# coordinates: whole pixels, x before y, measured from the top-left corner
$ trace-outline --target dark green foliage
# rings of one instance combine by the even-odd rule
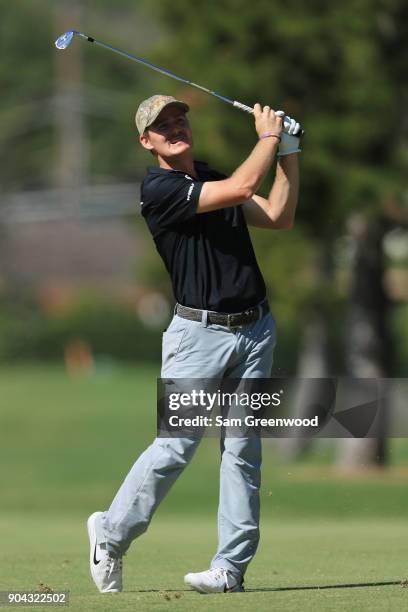
[[[239,0],[212,1],[193,5],[187,1],[160,0],[157,13],[169,27],[170,36],[161,47],[159,60],[185,76],[250,105],[258,102],[281,108],[301,121],[306,131],[301,157],[301,190],[295,230],[290,233],[254,233],[257,255],[268,286],[269,295],[279,324],[296,330],[298,321],[306,322],[310,311],[317,306],[331,328],[346,333],[341,322],[344,310],[334,282],[334,248],[336,239],[346,233],[347,220],[357,211],[369,216],[381,215],[387,199],[402,204],[408,166],[406,147],[408,132],[407,112],[408,88],[407,65],[408,5],[402,0],[345,0],[341,3],[293,0],[284,3],[267,0],[260,0],[254,4]],[[174,85],[172,90],[192,101],[192,116],[198,155],[230,173],[248,154],[257,139],[251,118],[202,94]],[[331,353],[338,356],[340,337],[331,342]],[[264,183],[263,194],[267,193],[272,175]],[[341,366],[342,359],[336,359],[335,369]],[[297,344],[301,343],[302,323]]]
[[[307,306],[323,300],[327,316],[336,318],[341,311],[335,287],[319,268],[344,228],[347,220],[354,211],[376,216],[388,199],[401,203],[407,174],[408,28],[408,4],[402,0],[346,0],[339,2],[292,0],[282,3],[275,0],[259,0],[254,5],[243,0],[210,0],[206,2],[163,0],[156,2],[124,0],[116,4],[107,0],[76,2],[43,0],[0,3],[0,78],[2,93],[0,101],[0,159],[3,191],[51,187],[57,158],[53,119],[52,97],[55,91],[55,37],[65,29],[76,27],[114,45],[155,62],[183,76],[250,105],[257,101],[281,108],[303,122],[306,132],[301,157],[301,192],[295,232],[254,233],[258,258],[268,285],[270,297],[281,326],[297,329],[293,322],[307,315]],[[256,141],[252,118],[202,93],[82,41],[73,42],[80,47],[84,65],[82,91],[89,150],[89,181],[133,181],[153,160],[139,147],[132,117],[140,100],[155,93],[174,93],[190,102],[197,158],[205,159],[219,169],[230,173],[245,158]],[[162,266],[154,276],[158,286],[164,287]],[[56,14],[65,8],[67,17],[57,26]],[[272,172],[263,186],[264,195],[270,183]],[[82,11],[77,19],[72,18],[78,5]],[[150,264],[145,277],[154,278]]]
[[[401,191],[403,178],[393,165],[401,154],[403,135],[398,117],[404,112],[403,101],[407,94],[406,62],[401,59],[407,57],[406,34],[408,19],[406,4],[401,1],[346,0],[341,3],[291,1],[283,3],[260,0],[254,6],[242,0],[211,1],[192,6],[186,1],[162,0],[159,4],[161,14],[173,34],[170,45],[163,46],[161,58],[183,74],[251,105],[257,101],[283,109],[303,122],[306,132],[302,162],[302,187],[299,217],[316,235],[336,235],[345,217],[357,207],[372,207],[379,204],[390,189],[397,193]],[[252,121],[234,110],[216,103],[216,107],[198,93],[201,116],[197,126],[200,153],[231,171],[246,156],[255,140]]]
[[[18,189],[23,185],[29,188],[38,187],[46,180],[48,169],[47,149],[52,141],[52,134],[50,122],[52,83],[50,76],[52,69],[52,56],[47,52],[52,38],[50,16],[44,3],[29,3],[18,0],[11,3],[3,2],[0,6],[0,82],[1,86],[0,109],[1,129],[0,144],[1,188]]]
[[[4,311],[0,316],[0,361],[4,363],[34,360],[38,361],[63,360],[64,350],[69,343],[78,339],[87,343],[96,359],[101,356],[124,361],[159,361],[161,353],[161,337],[158,330],[145,327],[133,312],[109,303],[94,301],[80,304],[62,315],[50,318],[41,313],[32,311],[25,316]]]
[[[56,104],[56,64],[62,53],[73,55],[74,49],[58,52],[54,46],[54,39],[65,30],[72,28],[87,31],[104,41],[140,55],[152,46],[158,35],[157,30],[132,2],[121,1],[119,9],[108,2],[86,2],[41,0],[31,3],[24,0],[14,0],[10,3],[0,2],[0,81],[1,85],[0,112],[1,131],[0,142],[1,188],[6,191],[52,187],[58,156],[54,116]],[[133,117],[138,104],[149,88],[153,88],[151,72],[100,48],[93,47],[75,39],[72,44],[82,57],[82,82],[80,86],[81,102],[85,120],[85,136],[89,141],[89,182],[106,181],[130,181],[140,177],[144,167],[150,160],[139,147]]]

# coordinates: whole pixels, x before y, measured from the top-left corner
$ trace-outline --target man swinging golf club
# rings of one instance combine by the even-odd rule
[[[298,166],[299,138],[293,135],[300,128],[293,119],[286,131],[282,132],[282,116],[267,106],[254,105],[254,118],[258,141],[244,162],[227,178],[204,163],[194,161],[192,132],[187,116],[190,107],[170,96],[156,95],[140,103],[135,119],[142,146],[154,155],[158,166],[148,168],[141,190],[141,209],[158,251],[170,275],[176,301],[175,314],[163,337],[162,378],[266,378],[270,376],[276,333],[274,320],[269,310],[264,282],[256,260],[247,226],[279,230],[292,228],[298,197]],[[107,511],[93,513],[88,520],[91,575],[100,592],[122,591],[122,558],[134,539],[146,531],[156,509],[192,457],[199,443],[199,438],[156,438],[134,464]],[[200,593],[242,592],[245,572],[257,549],[259,538],[259,502],[261,443],[259,437],[242,438],[225,436],[221,441],[220,492],[218,518],[218,547],[207,571],[186,574],[184,582]],[[267,199],[256,195],[256,191],[272,165],[278,155],[276,173]]]

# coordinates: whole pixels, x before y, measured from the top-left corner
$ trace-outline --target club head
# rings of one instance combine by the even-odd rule
[[[77,31],[68,31],[59,36],[55,42],[55,45],[57,48],[62,50],[67,48],[70,44],[76,32]]]

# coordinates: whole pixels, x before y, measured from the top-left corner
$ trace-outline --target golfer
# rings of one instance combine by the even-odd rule
[[[148,168],[141,190],[141,210],[171,279],[176,303],[174,316],[163,336],[162,377],[185,378],[270,377],[276,334],[274,320],[269,310],[264,282],[256,260],[247,226],[276,230],[290,229],[293,225],[298,196],[298,165],[299,139],[291,135],[298,127],[292,119],[283,133],[282,117],[268,106],[254,105],[254,114],[257,142],[245,161],[228,177],[193,159],[192,131],[187,117],[188,105],[170,96],[156,95],[140,103],[135,119],[141,145],[153,154],[158,165]],[[100,592],[122,591],[122,559],[133,540],[146,531],[156,509],[191,459],[200,439],[182,438],[156,438],[133,465],[107,511],[93,513],[88,520],[91,576]],[[208,570],[185,575],[185,583],[201,593],[242,592],[245,572],[257,549],[259,537],[261,442],[257,436],[249,438],[224,437],[221,442],[220,490],[218,518],[218,546]],[[268,198],[259,197],[256,193],[277,155],[278,161]]]

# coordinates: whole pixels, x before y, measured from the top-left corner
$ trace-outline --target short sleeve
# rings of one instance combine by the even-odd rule
[[[142,215],[154,225],[156,229],[167,228],[190,220],[196,213],[203,182],[194,180],[189,176],[180,172],[170,172],[165,175],[160,174],[155,176],[148,181],[142,184],[141,197]]]

